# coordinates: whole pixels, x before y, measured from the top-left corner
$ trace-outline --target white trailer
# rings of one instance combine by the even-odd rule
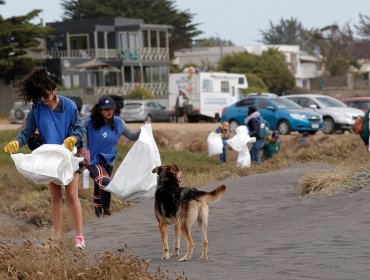
[[[178,73],[170,74],[169,81],[169,109],[175,110],[176,101],[179,91],[183,91],[189,99],[187,110],[187,115],[190,120],[209,120],[214,119],[218,121],[221,115],[223,108],[239,100],[241,93],[241,89],[247,89],[248,85],[246,77],[244,74],[238,74],[218,72],[190,72],[188,73]]]

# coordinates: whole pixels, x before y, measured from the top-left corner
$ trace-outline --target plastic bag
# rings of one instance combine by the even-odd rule
[[[67,185],[72,181],[74,174],[79,168],[79,162],[84,159],[73,156],[77,151],[76,147],[72,152],[63,145],[51,144],[45,144],[34,150],[33,150],[31,154],[24,154],[20,153],[12,154],[11,156],[19,173],[28,179],[38,184],[47,184],[52,182],[58,185]]]
[[[223,142],[220,133],[212,132],[208,135],[207,141],[208,149],[208,155],[210,156],[219,155],[222,153],[223,147]]]
[[[153,136],[151,124],[145,124],[141,129],[140,137],[131,148],[117,170],[112,180],[105,189],[106,190],[128,201],[139,202],[154,195],[157,183],[157,174],[152,173],[152,169],[157,166],[161,165],[161,161],[159,152]]]
[[[244,125],[236,127],[236,133],[232,138],[227,140],[228,145],[233,149],[238,152],[237,163],[236,165],[239,167],[249,167],[251,164],[251,159],[249,150],[247,144],[249,143],[253,143],[257,140],[256,139],[255,137],[250,137],[249,134],[248,128]]]

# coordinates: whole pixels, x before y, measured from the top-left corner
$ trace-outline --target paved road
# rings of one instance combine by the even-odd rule
[[[296,165],[281,171],[277,171],[230,180],[221,181],[229,187],[221,201],[210,205],[209,230],[209,260],[205,262],[197,259],[201,252],[201,236],[196,224],[192,230],[195,246],[193,258],[189,261],[180,263],[177,257],[165,261],[161,259],[161,240],[153,209],[154,202],[152,198],[124,212],[118,213],[106,219],[100,219],[84,227],[87,240],[87,250],[93,252],[104,249],[117,250],[126,244],[130,247],[125,253],[137,255],[146,260],[150,260],[152,270],[159,266],[164,270],[183,272],[191,279],[275,279],[336,279],[366,279],[370,274],[369,258],[370,254],[370,187],[366,187],[356,192],[335,194],[331,196],[323,195],[299,200],[298,180],[306,172],[328,170],[331,166],[313,163]],[[222,182],[218,182],[204,187],[209,191]],[[182,240],[180,255],[184,253],[185,240]],[[173,235],[171,231],[169,244],[172,245]]]

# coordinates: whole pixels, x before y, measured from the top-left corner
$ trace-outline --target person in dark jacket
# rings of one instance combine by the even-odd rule
[[[87,146],[90,151],[90,163],[88,167],[90,172],[90,176],[94,181],[94,193],[95,213],[97,217],[111,215],[110,208],[111,193],[105,191],[106,186],[110,183],[113,170],[113,164],[117,154],[117,150],[116,146],[121,136],[125,136],[129,140],[134,141],[138,140],[140,135],[141,129],[136,132],[132,132],[124,121],[118,116],[114,115],[116,104],[114,100],[109,96],[102,96],[92,110],[90,118],[86,121],[85,125],[87,129]]]
[[[362,132],[361,130],[360,136],[365,145],[367,151],[369,152],[369,120],[370,108],[365,114],[362,121],[363,125]]]
[[[250,137],[256,137],[256,141],[252,146],[250,150],[251,159],[253,163],[260,164],[261,162],[261,151],[264,145],[266,139],[262,139],[258,137],[258,133],[260,128],[260,123],[261,117],[255,106],[250,106],[248,110],[248,115],[246,119],[245,118],[245,123],[249,129],[249,133]]]

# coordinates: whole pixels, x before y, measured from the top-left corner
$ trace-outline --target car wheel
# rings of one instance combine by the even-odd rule
[[[236,132],[236,128],[240,125],[239,124],[236,120],[230,120],[229,123],[229,130],[231,133],[235,133]]]
[[[152,116],[151,115],[147,115],[147,117],[145,119],[146,122],[151,123],[152,121]]]
[[[289,124],[286,120],[283,120],[279,122],[277,127],[280,134],[283,135],[287,135],[291,133],[291,128]]]
[[[16,111],[15,109],[14,115],[17,120],[22,120],[24,117],[24,112],[23,114],[22,110],[18,109]]]
[[[323,133],[328,134],[333,134],[335,131],[335,124],[333,119],[329,117],[325,117],[323,121],[323,125],[322,129]]]

